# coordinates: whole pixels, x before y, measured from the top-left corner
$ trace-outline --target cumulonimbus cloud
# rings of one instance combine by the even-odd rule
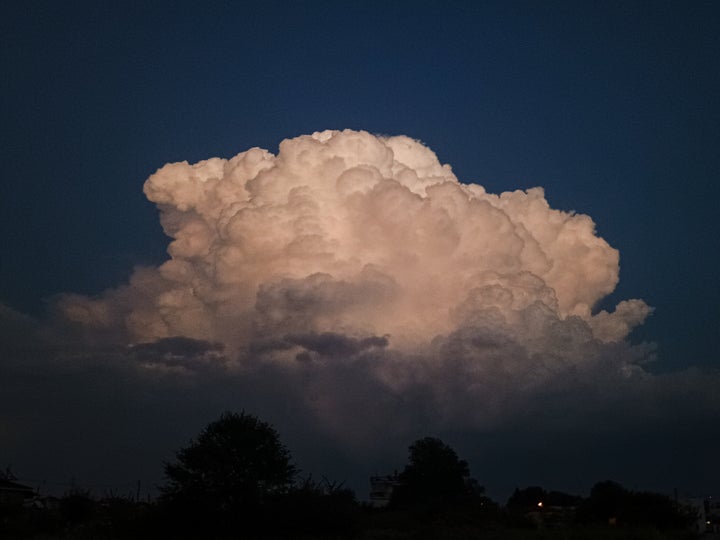
[[[650,311],[640,299],[621,303],[615,312],[592,315],[593,306],[613,290],[618,280],[618,252],[596,235],[594,223],[588,216],[551,209],[541,188],[493,195],[476,184],[461,184],[447,165],[442,165],[431,150],[409,137],[380,137],[348,130],[323,132],[283,141],[277,156],[255,147],[228,160],[215,158],[192,165],[185,162],[165,165],[144,184],[147,197],[159,206],[163,228],[172,241],[168,248],[170,259],[158,268],[137,269],[128,285],[97,298],[65,296],[61,310],[70,319],[84,325],[122,330],[129,341],[140,342],[176,336],[218,341],[240,348],[262,333],[284,330],[346,333],[353,335],[390,335],[394,344],[415,345],[492,314],[510,324],[522,324],[525,311],[540,304],[560,320],[578,316],[599,341],[621,341]]]
[[[623,300],[613,312],[593,313],[593,307],[616,288],[619,270],[619,253],[597,235],[591,217],[550,208],[541,188],[492,195],[478,184],[463,183],[422,143],[404,136],[386,137],[347,130],[320,132],[283,141],[277,155],[255,147],[228,160],[215,158],[192,165],[186,162],[167,164],[146,180],[144,194],[159,207],[163,229],[170,238],[169,259],[157,268],[137,268],[127,284],[94,297],[65,295],[56,304],[61,316],[86,334],[133,346],[145,357],[156,348],[142,343],[173,343],[180,337],[224,346],[229,365],[241,370],[260,365],[297,373],[298,395],[313,399],[319,416],[334,426],[350,394],[337,388],[337,381],[360,381],[382,399],[420,394],[436,421],[486,423],[517,407],[518,395],[533,396],[560,383],[573,385],[580,374],[626,378],[643,371],[637,366],[647,353],[626,343],[627,336],[652,310],[640,299]]]
[[[223,409],[247,410],[275,424],[303,469],[341,478],[356,473],[353,487],[365,493],[365,474],[400,467],[407,443],[425,434],[447,436],[468,459],[484,455],[480,477],[511,487],[544,470],[550,477],[596,479],[609,476],[658,478],[657,470],[676,470],[677,485],[692,477],[716,485],[711,466],[719,448],[716,434],[707,428],[719,415],[718,373],[696,369],[655,375],[644,366],[654,355],[653,344],[635,344],[627,337],[651,312],[643,300],[624,299],[610,313],[595,308],[618,284],[619,253],[598,236],[590,217],[550,208],[541,188],[494,195],[475,184],[461,183],[423,143],[404,137],[380,137],[356,131],[328,131],[281,142],[277,156],[256,147],[227,160],[167,164],[146,180],[145,193],[158,206],[163,227],[170,238],[169,259],[158,267],[136,268],[127,283],[94,296],[66,294],[53,301],[51,318],[37,321],[0,305],[0,437],[12,462],[31,472],[42,458],[50,473],[102,478],[107,474],[106,455],[121,452],[124,458],[113,466],[120,478],[160,475],[159,463]],[[520,462],[527,463],[525,472],[511,473]]]

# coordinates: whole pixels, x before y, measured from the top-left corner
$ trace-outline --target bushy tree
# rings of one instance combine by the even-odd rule
[[[650,492],[635,492],[627,490],[618,483],[610,481],[596,483],[591,490],[590,497],[584,501],[579,510],[579,518],[583,522],[615,523],[619,525],[642,526],[649,526],[664,530],[673,529],[681,529],[689,526],[694,520],[695,516],[686,509],[678,505],[668,497],[664,495]]]
[[[603,481],[595,484],[592,488],[586,504],[583,513],[588,513],[591,518],[606,523],[612,519],[617,519],[625,510],[628,506],[628,502],[630,494],[626,489],[617,482],[609,481]]]
[[[395,506],[420,506],[428,508],[440,508],[461,501],[470,494],[471,488],[469,467],[467,462],[458,458],[454,450],[438,438],[427,437],[416,441],[409,447],[409,462],[399,476],[400,484],[393,493],[392,502]]]
[[[547,494],[543,488],[539,486],[532,486],[522,489],[516,488],[508,500],[506,504],[507,509],[513,512],[526,512],[537,508],[539,502],[544,501],[547,495]]]
[[[272,426],[251,415],[226,412],[217,420],[209,424],[189,446],[177,451],[177,462],[164,465],[168,483],[162,490],[165,501],[172,503],[176,509],[187,508],[193,511],[215,516],[232,515],[240,512],[246,514],[261,503],[266,496],[286,491],[292,483],[296,472],[289,453]]]

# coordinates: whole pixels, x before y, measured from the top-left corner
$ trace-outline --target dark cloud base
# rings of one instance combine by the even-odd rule
[[[423,435],[439,435],[471,463],[473,475],[497,497],[503,498],[517,485],[537,484],[578,492],[586,491],[597,480],[612,478],[636,488],[704,494],[720,485],[716,463],[720,437],[714,428],[720,409],[717,374],[695,370],[654,376],[641,371],[613,376],[605,369],[560,373],[542,386],[522,388],[494,380],[485,387],[467,384],[469,376],[457,343],[440,363],[431,363],[428,355],[447,352],[452,335],[440,340],[427,356],[404,357],[383,337],[352,338],[329,334],[288,335],[280,348],[295,355],[290,364],[268,359],[268,348],[254,356],[227,358],[217,343],[176,337],[136,346],[80,347],[56,344],[45,327],[5,309],[0,370],[4,390],[0,395],[0,431],[3,441],[2,460],[20,475],[52,490],[55,482],[121,489],[141,480],[145,491],[162,482],[162,463],[223,410],[246,410],[274,424],[304,473],[344,481],[364,498],[369,474],[389,472],[404,465],[408,443]],[[402,387],[393,388],[383,381],[388,366],[410,374],[393,374],[392,381],[403,380]],[[600,354],[618,354],[617,345]]]

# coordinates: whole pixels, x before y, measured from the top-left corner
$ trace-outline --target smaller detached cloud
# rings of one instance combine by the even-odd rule
[[[220,366],[226,362],[223,352],[224,348],[223,344],[183,337],[162,338],[153,342],[130,345],[126,354],[134,361],[147,368],[160,368],[182,370],[193,372],[211,365]]]

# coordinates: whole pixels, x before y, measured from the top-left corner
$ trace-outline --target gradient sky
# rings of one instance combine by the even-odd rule
[[[461,181],[481,184],[491,193],[542,186],[552,207],[591,215],[599,235],[620,252],[620,281],[614,294],[598,308],[610,308],[624,298],[642,298],[656,310],[631,336],[632,342],[655,342],[658,360],[646,369],[660,374],[692,368],[719,369],[720,291],[716,278],[720,257],[720,6],[714,2],[255,2],[147,2],[117,6],[94,2],[7,2],[0,4],[0,150],[3,166],[0,207],[3,254],[0,258],[0,302],[35,319],[44,319],[49,298],[64,292],[95,294],[126,281],[137,264],[158,264],[166,258],[167,239],[159,226],[156,207],[146,200],[141,189],[146,178],[167,162],[232,156],[255,145],[276,152],[280,140],[320,130],[352,128],[387,135],[405,134],[427,144]]]

